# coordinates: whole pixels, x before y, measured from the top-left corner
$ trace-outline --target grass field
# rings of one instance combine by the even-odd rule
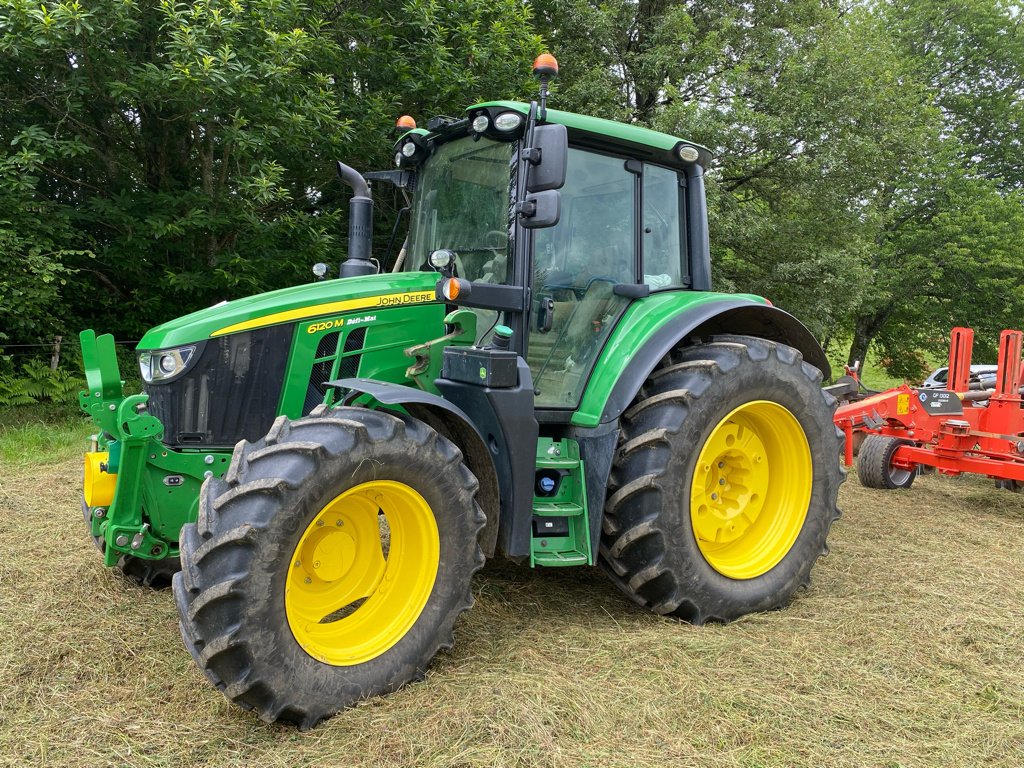
[[[265,724],[231,705],[203,679],[180,642],[170,593],[141,590],[103,567],[83,528],[78,507],[79,455],[87,429],[77,421],[42,424],[31,418],[4,419],[0,413],[0,765],[99,766],[758,766],[1021,766],[1024,760],[1024,496],[995,491],[984,479],[922,477],[909,492],[864,491],[852,473],[839,498],[845,514],[832,531],[832,554],[816,566],[813,585],[785,611],[753,616],[727,626],[693,627],[647,614],[628,603],[597,570],[532,572],[505,564],[490,565],[475,579],[476,606],[458,623],[456,648],[438,657],[425,681],[347,711],[307,733]]]

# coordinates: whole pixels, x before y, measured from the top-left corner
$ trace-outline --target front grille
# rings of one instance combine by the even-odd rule
[[[207,340],[195,363],[182,376],[167,383],[154,382],[146,385],[149,411],[163,423],[165,430],[163,442],[173,447],[231,447],[241,439],[255,441],[267,433],[277,414],[294,326],[289,323]]]

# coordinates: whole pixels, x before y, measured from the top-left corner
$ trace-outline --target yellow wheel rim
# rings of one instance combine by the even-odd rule
[[[285,590],[286,616],[294,638],[310,656],[334,666],[347,666],[367,662],[391,648],[409,631],[422,612],[432,591],[439,565],[439,533],[430,506],[418,492],[401,482],[373,481],[349,489],[328,503],[310,523],[292,554]]]
[[[701,450],[696,463],[690,496],[690,514],[695,537],[703,557],[718,572],[732,579],[749,579],[762,575],[778,564],[793,546],[806,518],[813,480],[811,453],[804,430],[791,412],[779,404],[767,401],[752,401],[735,409],[715,426]]]

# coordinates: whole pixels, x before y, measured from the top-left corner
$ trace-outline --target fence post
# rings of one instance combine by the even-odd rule
[[[61,334],[54,337],[53,353],[51,357],[50,368],[52,371],[56,371],[58,367],[60,358],[60,351],[62,339]]]

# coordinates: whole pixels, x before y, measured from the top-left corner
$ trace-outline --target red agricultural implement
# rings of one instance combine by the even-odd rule
[[[973,389],[969,382],[974,330],[959,327],[952,330],[947,389],[928,389],[902,386],[839,406],[833,419],[845,435],[845,463],[852,466],[855,440],[864,435],[858,455],[858,474],[863,486],[882,489],[909,488],[920,467],[933,468],[941,473],[954,476],[965,472],[986,475],[997,480],[998,486],[1017,491],[1024,487],[1024,412],[1021,395],[1022,363],[1022,332],[1004,329],[1000,336],[997,376],[994,389]]]

